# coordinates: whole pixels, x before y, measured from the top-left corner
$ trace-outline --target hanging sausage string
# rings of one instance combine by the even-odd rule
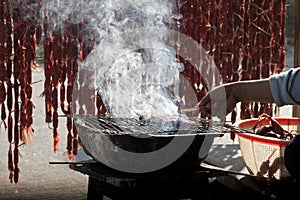
[[[36,67],[35,54],[36,56],[36,39],[40,37],[36,32],[37,26],[40,22],[38,10],[38,1],[32,1],[28,2],[24,1],[0,1],[0,28],[1,32],[0,37],[0,59],[1,81],[0,85],[1,93],[1,119],[7,131],[7,136],[9,144],[8,157],[8,162],[9,178],[11,182],[18,183],[20,169],[19,168],[19,145],[24,144],[31,144],[34,130],[32,126],[33,122],[33,118],[32,116],[34,104],[31,100],[32,96],[32,68]],[[29,7],[28,3],[32,3]],[[25,16],[31,16],[30,18]]]
[[[69,1],[57,0],[53,1],[33,0],[2,0],[0,4],[0,86],[1,125],[7,130],[8,148],[8,162],[9,178],[11,182],[18,183],[19,179],[19,146],[23,144],[30,144],[35,133],[33,126],[34,120],[32,115],[34,107],[32,100],[32,71],[36,66],[36,49],[39,44],[43,48],[44,58],[44,89],[43,96],[45,103],[45,122],[52,124],[53,146],[54,153],[59,150],[59,136],[64,134],[58,132],[60,113],[67,115],[66,133],[68,160],[74,159],[81,144],[79,134],[71,116],[75,111],[81,114],[91,113],[96,114],[106,113],[107,109],[100,97],[96,95],[96,89],[88,87],[87,80],[91,75],[88,71],[80,70],[80,65],[99,42],[99,33],[92,24],[93,12],[85,12],[86,18],[78,19],[79,9],[74,12],[63,13],[54,11],[53,7],[60,8]],[[271,0],[260,1],[256,0],[232,0],[218,1],[214,0],[194,1],[169,0],[171,6],[175,2],[177,6],[170,8],[170,14],[177,13],[179,17],[173,17],[174,22],[169,28],[183,33],[199,43],[208,53],[206,58],[200,61],[193,67],[188,60],[178,56],[178,60],[183,63],[185,69],[182,73],[189,82],[199,100],[214,86],[224,83],[244,80],[265,78],[275,73],[280,73],[285,65],[285,54],[284,50],[285,32],[286,0],[275,1]],[[246,102],[241,104],[239,115],[241,119],[256,117],[265,112],[272,116],[274,109],[274,105],[255,102]],[[177,44],[178,51],[193,51],[201,54],[201,48],[190,47],[184,50]],[[238,116],[237,110],[233,110],[231,117],[233,124]],[[124,19],[130,14],[120,10],[118,17]],[[92,5],[92,1],[79,0],[73,2]],[[168,38],[176,43],[178,38]],[[205,118],[210,116],[200,116]]]

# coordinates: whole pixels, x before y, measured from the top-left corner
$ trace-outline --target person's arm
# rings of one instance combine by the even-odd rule
[[[218,114],[219,110],[225,106],[226,106],[226,115],[232,111],[238,102],[245,102],[250,101],[268,103],[276,103],[277,106],[290,105],[300,105],[300,68],[293,68],[285,72],[270,76],[269,78],[256,80],[242,81],[231,83],[224,84],[214,88],[204,97],[201,100],[198,104],[198,106],[204,106],[212,108],[214,107],[215,112]]]
[[[270,103],[274,103],[274,98],[273,98],[269,82],[269,79],[259,79],[261,80],[256,80],[242,81],[224,84],[218,86],[213,89],[205,96],[201,100],[198,104],[198,106],[210,107],[211,111],[214,110],[216,112],[211,114],[222,117],[222,113],[224,113],[224,109],[226,109],[226,115],[232,111],[238,102],[245,102],[250,101]]]
[[[234,87],[233,91],[236,96],[238,102],[245,102],[249,101],[258,102],[269,103],[273,103],[275,102],[271,91],[269,79],[265,79],[255,80],[243,81],[237,82]]]

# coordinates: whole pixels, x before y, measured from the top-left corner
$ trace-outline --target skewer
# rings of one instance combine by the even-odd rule
[[[179,110],[179,113],[188,113],[189,112],[202,110],[209,109],[209,107],[207,106],[196,106],[194,107],[186,108]]]

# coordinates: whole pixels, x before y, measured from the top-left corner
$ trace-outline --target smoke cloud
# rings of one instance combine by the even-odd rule
[[[183,65],[176,60],[176,50],[168,45],[167,46],[169,29],[173,22],[173,18],[181,18],[179,13],[173,16],[169,13],[174,13],[175,3],[163,0],[129,0],[125,1],[117,0],[68,0],[60,1],[56,0],[54,1],[45,1],[49,11],[56,19],[52,24],[54,28],[61,28],[66,20],[70,23],[78,24],[82,21],[86,22],[86,28],[92,30],[96,30],[97,41],[97,45],[80,67],[80,70],[86,71],[89,75],[93,74],[94,78],[86,78],[86,82],[92,87],[97,87],[99,91],[98,93],[105,103],[109,113],[118,117],[159,117],[178,116],[179,96],[178,98],[179,79],[180,73],[183,69]]]

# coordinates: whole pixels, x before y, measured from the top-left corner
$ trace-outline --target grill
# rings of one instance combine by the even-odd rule
[[[169,135],[179,135],[187,132],[191,132],[198,135],[206,135],[207,133],[212,134],[218,132],[218,134],[226,132],[230,132],[233,127],[227,124],[221,122],[204,119],[194,118],[185,119],[181,118],[159,118],[147,119],[139,118],[141,119],[131,118],[116,118],[112,116],[104,115],[78,115],[74,117],[76,125],[80,127],[84,126],[93,132],[108,135],[127,135],[125,134],[140,136],[140,137],[145,136],[154,135],[158,136]]]
[[[177,170],[179,166],[182,169],[192,169],[199,166],[200,163],[204,161],[207,156],[215,137],[221,136],[225,133],[230,133],[236,128],[221,122],[196,118],[182,119],[184,118],[150,118],[152,119],[117,118],[107,115],[78,115],[74,117],[74,123],[79,131],[83,146],[84,151],[95,160],[114,169],[131,173],[137,173],[150,172],[160,170]],[[239,133],[245,131],[239,129]]]

